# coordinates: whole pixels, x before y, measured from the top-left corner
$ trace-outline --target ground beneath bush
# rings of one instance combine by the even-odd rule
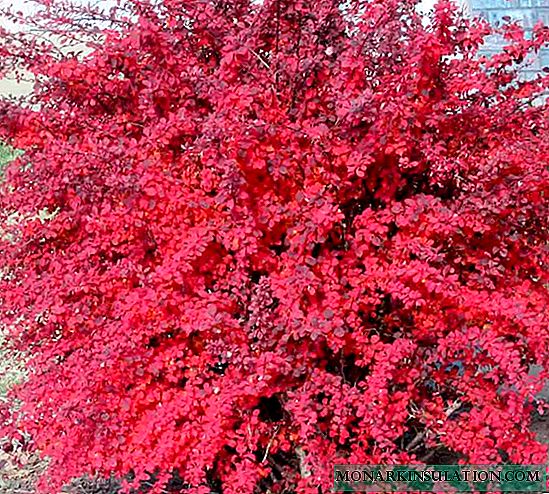
[[[544,415],[546,416],[537,417],[534,421],[532,425],[532,429],[536,434],[540,442],[547,444],[549,444],[549,415]],[[549,464],[549,457],[547,461]]]
[[[37,477],[44,467],[44,462],[39,459],[37,455],[28,454],[17,449],[11,452],[8,452],[0,450],[0,494],[35,494],[34,484]]]
[[[39,459],[37,455],[31,454],[16,446],[12,451],[8,452],[0,449],[0,494],[35,494],[34,484],[38,476],[45,466],[45,462]],[[65,488],[61,494],[116,494],[118,490],[116,482],[112,481],[97,481],[85,479],[79,479],[71,486]],[[549,415],[536,416],[532,425],[532,429],[537,435],[539,441],[549,445]],[[436,457],[436,463],[450,463],[452,459]]]

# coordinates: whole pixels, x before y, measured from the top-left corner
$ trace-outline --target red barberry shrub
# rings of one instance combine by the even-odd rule
[[[3,35],[0,51],[3,69],[23,67],[36,78],[36,88],[25,104],[1,103],[3,139],[24,152],[8,167],[1,194],[2,237],[1,322],[30,356],[28,380],[12,392],[19,404],[5,420],[32,436],[34,445],[52,461],[43,488],[48,493],[77,475],[133,475],[137,482],[153,472],[161,482],[175,471],[190,493],[329,493],[333,463],[425,462],[443,452],[470,463],[545,463],[547,450],[528,429],[535,396],[547,377],[549,348],[547,304],[549,111],[539,96],[548,85],[545,77],[521,82],[516,65],[548,40],[547,30],[539,25],[528,40],[515,25],[505,28],[510,45],[492,60],[476,56],[488,27],[462,18],[449,1],[441,1],[428,23],[417,14],[415,0],[314,1],[129,0],[107,13],[51,0],[27,23],[56,37],[55,44],[32,37],[37,29]],[[58,48],[68,38],[88,42],[90,50],[78,53]],[[536,378],[528,374],[532,364],[544,369]]]

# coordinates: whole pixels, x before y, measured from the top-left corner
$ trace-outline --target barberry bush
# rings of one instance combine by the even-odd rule
[[[441,459],[442,453],[468,463],[546,463],[547,449],[529,430],[530,417],[549,368],[548,298],[548,109],[543,97],[548,79],[521,80],[518,66],[548,41],[549,31],[539,24],[528,39],[513,23],[502,28],[509,46],[489,60],[477,53],[489,28],[483,22],[466,20],[449,1],[441,0],[428,20],[418,15],[416,0],[306,0],[126,0],[110,10],[72,5],[69,1],[40,0],[34,17],[12,14],[26,29],[1,33],[0,58],[3,74],[19,70],[35,80],[35,90],[24,102],[2,101],[0,137],[22,152],[9,166],[1,186],[1,321],[21,350],[31,354],[28,379],[12,391],[12,400],[23,404],[5,412],[5,433],[15,426],[31,436],[35,447],[51,461],[40,489],[50,493],[74,477],[86,475],[144,480],[154,475],[157,488],[176,475],[183,493],[329,493],[334,463],[410,463]],[[543,370],[535,377],[528,371],[533,364]]]

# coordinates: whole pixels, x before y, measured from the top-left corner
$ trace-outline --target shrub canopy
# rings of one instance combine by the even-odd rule
[[[417,1],[246,0],[128,0],[109,12],[43,0],[38,14],[24,22],[37,30],[3,34],[0,44],[0,68],[23,68],[35,76],[36,86],[26,105],[1,102],[0,137],[24,152],[9,165],[0,196],[2,274],[0,320],[21,348],[31,353],[29,379],[12,392],[24,404],[7,415],[9,427],[26,431],[51,462],[44,488],[48,493],[75,476],[133,473],[138,481],[154,471],[161,482],[176,471],[191,493],[329,493],[333,463],[399,463],[440,460],[442,452],[472,463],[546,463],[547,450],[528,429],[534,401],[548,370],[548,112],[545,103],[531,104],[546,88],[548,80],[520,81],[516,66],[548,39],[547,29],[538,25],[528,41],[516,25],[504,28],[510,46],[490,60],[476,56],[487,26],[461,17],[449,1],[440,1],[428,23],[416,13]],[[85,52],[72,52],[35,36],[38,28],[63,41],[89,44]],[[537,378],[528,375],[533,363],[544,369]]]

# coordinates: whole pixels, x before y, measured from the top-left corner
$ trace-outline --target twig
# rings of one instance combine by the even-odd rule
[[[411,442],[406,446],[406,450],[409,451],[413,451],[419,444],[423,439],[425,436],[425,432],[422,432],[417,434]]]
[[[263,65],[270,71],[271,71],[271,68],[267,62],[256,52],[253,49],[249,48],[248,48],[250,52],[254,54]]]
[[[263,457],[261,463],[263,463],[265,462],[268,455],[271,447],[274,441],[276,435],[279,429],[279,426],[276,426],[272,436],[270,439],[266,449]]]

